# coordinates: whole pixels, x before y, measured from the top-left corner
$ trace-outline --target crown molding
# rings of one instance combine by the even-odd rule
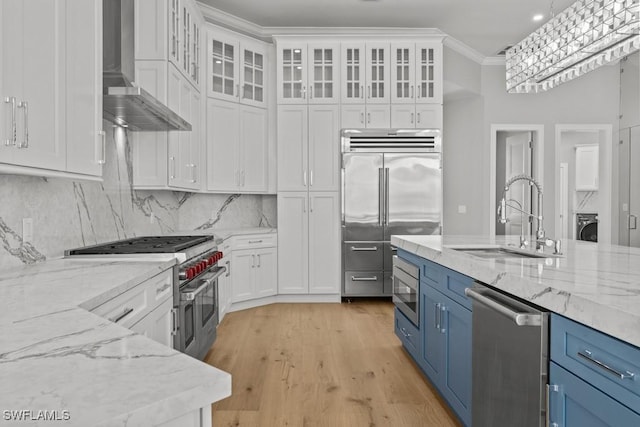
[[[460,41],[448,35],[437,28],[353,27],[263,27],[198,1],[196,1],[207,23],[208,22],[266,42],[273,43],[273,38],[298,36],[313,37],[327,37],[346,38],[369,37],[391,39],[405,39],[409,36],[425,36],[442,39],[444,45],[481,65],[504,65],[504,59],[499,58],[487,57]]]
[[[494,56],[492,57],[485,57],[482,63],[482,65],[493,66],[505,66],[506,64],[506,58],[501,56]]]
[[[454,51],[455,51],[481,65],[485,59],[485,56],[479,52],[460,41],[452,37],[447,35],[443,43],[444,45]]]

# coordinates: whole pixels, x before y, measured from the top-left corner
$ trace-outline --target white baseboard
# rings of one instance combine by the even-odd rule
[[[233,303],[226,311],[227,313],[277,303],[337,303],[341,302],[341,294],[303,294],[299,295],[295,294],[286,295],[277,295],[245,301]]]

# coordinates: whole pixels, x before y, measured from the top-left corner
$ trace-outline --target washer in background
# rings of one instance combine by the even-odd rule
[[[581,240],[585,241],[598,242],[598,215],[593,213],[576,213],[576,240]]]

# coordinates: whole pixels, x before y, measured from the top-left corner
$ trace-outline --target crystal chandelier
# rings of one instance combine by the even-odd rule
[[[508,93],[527,93],[543,91],[580,76],[601,66],[616,61],[640,48],[640,0],[579,0],[506,52],[506,84]]]

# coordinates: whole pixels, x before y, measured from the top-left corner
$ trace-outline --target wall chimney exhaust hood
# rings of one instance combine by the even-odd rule
[[[191,124],[143,89],[134,85],[135,68],[134,47],[134,0],[104,0],[103,5],[103,118],[121,126],[137,131],[143,131],[192,130]]]

